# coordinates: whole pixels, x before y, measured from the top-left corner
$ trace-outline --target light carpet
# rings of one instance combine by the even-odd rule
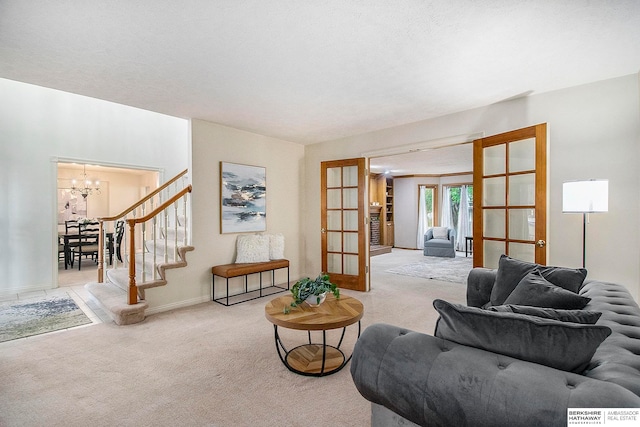
[[[359,427],[370,426],[370,404],[357,392],[349,371],[350,364],[336,374],[320,378],[306,377],[294,374],[284,367],[276,352],[273,325],[266,320],[264,310],[268,297],[229,307],[210,302],[149,316],[143,323],[126,326],[105,323],[24,339],[0,343],[0,426],[145,426],[257,426],[261,427],[280,426]],[[372,291],[364,293],[343,290],[344,294],[358,298],[364,305],[363,329],[376,322],[390,323],[432,335],[438,317],[432,305],[435,297],[464,304],[466,288],[432,280],[425,284],[423,279],[386,273],[385,269],[406,263],[409,252],[376,256],[372,261]],[[305,332],[278,328],[288,349],[304,343],[307,337]],[[348,355],[356,342],[357,325],[348,328],[342,347]],[[339,339],[336,333],[330,339]]]
[[[91,321],[68,295],[62,296],[51,296],[40,298],[35,298],[19,301],[7,302],[0,304],[0,342],[12,340],[70,328],[91,323]]]
[[[421,260],[387,270],[387,272],[395,274],[457,283],[466,284],[467,278],[472,268],[472,258],[464,257],[447,258],[439,257],[424,256]]]

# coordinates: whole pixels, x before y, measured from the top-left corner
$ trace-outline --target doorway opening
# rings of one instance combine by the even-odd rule
[[[444,226],[445,217],[453,223],[452,213],[444,214],[445,205],[450,209],[455,206],[455,221],[458,223],[460,203],[451,203],[452,194],[459,196],[461,187],[472,188],[473,180],[473,139],[479,135],[473,134],[425,144],[423,148],[411,147],[402,152],[379,155],[375,153],[370,154],[370,163],[371,177],[387,172],[386,177],[391,182],[390,189],[393,196],[393,239],[391,252],[394,256],[387,261],[382,257],[370,257],[372,276],[403,264],[419,261],[424,258],[422,253],[425,232],[431,227]],[[464,257],[464,236],[462,236],[461,256]],[[445,202],[445,192],[450,201]],[[470,208],[474,207],[471,201]]]
[[[67,224],[71,221],[85,221],[115,215],[123,211],[159,186],[161,171],[157,169],[141,168],[134,166],[105,165],[87,161],[75,160],[59,160],[56,165],[57,175],[56,198],[56,217],[54,226],[57,230],[58,242],[57,271],[57,287],[65,289],[83,311],[94,321],[111,321],[92,301],[84,288],[85,284],[97,281],[98,269],[97,262],[88,257],[76,261],[71,266],[64,237],[67,232]],[[91,191],[82,190],[89,187]],[[109,233],[114,230],[104,230]]]

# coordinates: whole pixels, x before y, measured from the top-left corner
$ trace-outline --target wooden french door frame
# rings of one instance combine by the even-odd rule
[[[366,173],[367,159],[362,158],[321,162],[321,227],[322,267],[323,271],[329,274],[331,280],[342,288],[360,291],[368,291],[368,285],[368,209],[365,209],[367,202],[367,178]]]
[[[473,235],[474,244],[473,263],[474,267],[485,267],[496,268],[497,262],[494,255],[485,254],[485,244],[497,246],[504,244],[504,253],[511,256],[510,245],[533,249],[533,261],[542,265],[546,264],[546,256],[547,164],[547,127],[545,123],[533,126],[474,140],[474,213]],[[534,138],[534,168],[523,168],[511,167],[511,149],[516,143]],[[511,215],[526,211],[534,212],[534,235],[528,238],[512,237],[513,232],[510,227]],[[525,178],[534,174],[535,188],[532,203],[511,200],[510,184],[512,180]],[[485,173],[486,161],[485,150],[504,145],[504,170],[499,172],[491,171]],[[504,203],[488,202],[485,185],[491,180],[504,181]],[[485,224],[485,216],[487,215],[504,219],[504,234],[500,235],[493,230],[493,234],[487,231],[489,224]],[[518,155],[523,156],[527,150],[519,150]],[[486,255],[492,258],[487,260]]]

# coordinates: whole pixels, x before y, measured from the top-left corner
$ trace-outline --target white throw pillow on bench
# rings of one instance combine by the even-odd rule
[[[268,234],[269,240],[269,257],[271,260],[284,259],[284,236],[279,233],[277,234]]]
[[[236,263],[249,263],[266,262],[270,261],[269,254],[269,237],[265,235],[240,235],[237,239],[237,250]]]
[[[284,259],[284,235],[279,234],[243,235],[238,236],[237,241],[237,246],[236,263],[249,263],[266,262],[273,260]]]

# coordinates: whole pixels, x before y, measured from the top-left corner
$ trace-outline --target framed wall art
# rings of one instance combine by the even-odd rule
[[[234,233],[266,231],[266,167],[245,165],[225,162],[220,162],[221,192],[221,233]]]
[[[68,220],[75,220],[87,217],[87,200],[72,193],[72,188],[58,188],[57,201],[58,208],[57,211],[57,221],[59,225],[63,225]]]

